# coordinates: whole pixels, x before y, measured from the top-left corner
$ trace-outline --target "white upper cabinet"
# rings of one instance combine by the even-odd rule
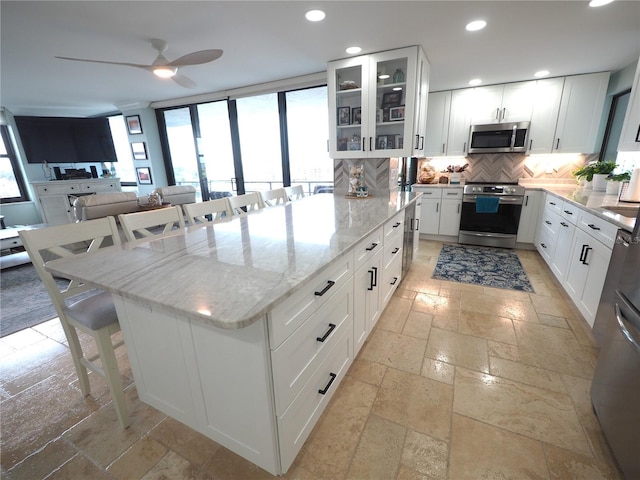
[[[605,72],[591,74],[571,76],[565,78],[555,137],[555,142],[553,146],[553,153],[594,153],[596,146],[596,139],[600,124],[610,73]]]
[[[451,108],[451,91],[443,91],[429,94],[426,123],[425,156],[430,157],[446,155],[447,140],[449,128],[449,120]]]
[[[352,158],[413,156],[424,149],[424,138],[426,126],[425,116],[428,86],[429,65],[421,49],[416,46],[330,62],[328,66],[328,88],[330,119],[330,155],[334,158]]]
[[[618,151],[640,151],[640,59],[639,59],[631,92],[618,147]]]
[[[528,152],[531,154],[547,154],[552,151],[554,144],[556,127],[564,83],[565,77],[538,80],[535,88],[532,114],[529,132],[529,145]]]
[[[467,146],[469,135],[471,122],[470,111],[468,107],[473,98],[473,89],[457,90],[452,92],[451,101],[451,111],[449,119],[449,128],[447,140],[447,156],[465,156],[467,153]]]
[[[471,124],[483,124],[527,121],[531,119],[533,99],[536,82],[531,81],[475,88],[473,92],[473,101],[471,107]]]

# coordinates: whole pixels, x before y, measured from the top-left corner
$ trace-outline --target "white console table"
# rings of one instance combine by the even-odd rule
[[[52,225],[71,223],[75,221],[73,214],[73,203],[76,198],[80,196],[99,193],[120,192],[122,190],[119,178],[87,178],[89,179],[67,180],[60,180],[32,183],[36,197],[37,203],[41,210],[43,222]]]

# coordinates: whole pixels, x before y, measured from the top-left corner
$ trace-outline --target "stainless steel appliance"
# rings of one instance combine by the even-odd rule
[[[467,183],[464,187],[458,243],[510,248],[515,248],[517,232],[524,198],[525,188],[514,184]]]
[[[403,245],[402,270],[402,278],[403,280],[410,269],[413,259],[414,248],[413,245],[415,231],[419,229],[419,219],[416,214],[417,210],[416,203],[421,202],[421,198],[416,201],[405,208],[405,212],[404,227],[405,227]]]
[[[622,230],[618,232],[593,330],[600,344],[600,351],[592,384],[591,393],[592,404],[608,443],[624,476],[629,480],[640,478],[640,213],[638,213],[633,233]]]
[[[510,123],[502,123],[479,125],[472,126],[470,130],[469,145],[468,153],[496,153],[525,152],[527,148],[530,122],[512,122]]]

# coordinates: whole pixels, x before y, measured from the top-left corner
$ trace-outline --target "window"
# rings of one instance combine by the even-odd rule
[[[7,203],[23,202],[28,200],[25,186],[22,175],[8,129],[7,125],[0,125],[0,203]]]
[[[628,104],[630,97],[630,89],[613,96],[607,124],[601,149],[599,161],[611,161],[615,162],[618,154],[617,149]]]
[[[273,93],[264,95],[241,98],[237,100],[238,120],[238,126],[245,187],[245,191],[250,192],[283,187],[282,164],[282,158],[280,144],[280,130],[277,95]]]
[[[116,168],[118,176],[123,186],[137,186],[136,176],[133,161],[129,139],[126,129],[126,126],[122,115],[108,116],[108,118],[117,158],[118,160]]]
[[[200,185],[197,158],[191,119],[191,115],[189,107],[184,107],[165,111],[164,114],[169,151],[175,182],[178,185],[192,185],[196,187],[197,191],[197,198],[201,199]]]
[[[200,156],[200,161],[206,173],[210,198],[217,198],[221,193],[232,192],[235,188],[235,172],[233,152],[229,121],[229,114],[226,100],[197,105],[197,109],[200,135],[198,152]]]
[[[289,158],[292,185],[301,184],[307,192],[314,193],[316,187],[329,186],[333,185],[333,162],[329,155],[327,145],[329,136],[328,127],[328,111],[327,86],[286,92],[286,105]]]

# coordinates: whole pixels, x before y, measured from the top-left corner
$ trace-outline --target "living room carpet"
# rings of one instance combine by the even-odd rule
[[[44,285],[31,263],[4,269],[0,271],[0,338],[44,322],[58,316],[56,312],[50,297]],[[60,280],[62,286],[68,282]]]
[[[525,292],[534,292],[527,275],[516,253],[510,250],[495,248],[460,245],[443,245],[439,255],[438,260],[431,278],[491,287],[517,290]]]

